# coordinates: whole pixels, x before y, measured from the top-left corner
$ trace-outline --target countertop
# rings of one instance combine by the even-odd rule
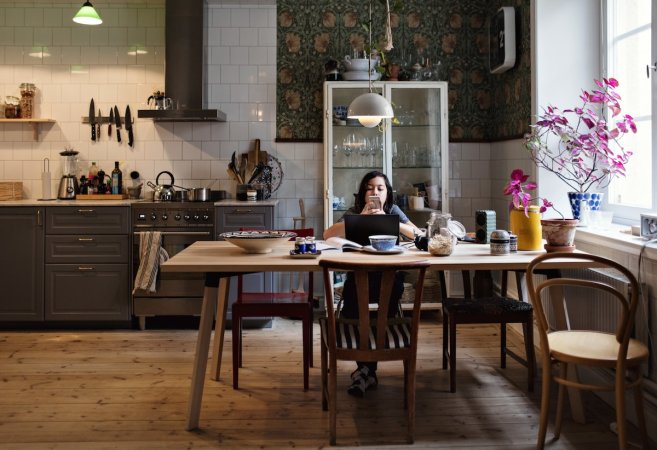
[[[52,200],[24,199],[20,200],[0,201],[0,207],[19,206],[46,206],[50,207],[55,206],[72,206],[76,207],[85,206],[123,206],[127,207],[137,203],[144,202],[144,199],[133,200],[129,199],[123,200]],[[213,203],[214,206],[276,206],[280,200],[275,199],[271,199],[260,201],[243,201],[232,199],[218,201]],[[182,203],[172,202],[162,202],[174,205],[182,205]]]

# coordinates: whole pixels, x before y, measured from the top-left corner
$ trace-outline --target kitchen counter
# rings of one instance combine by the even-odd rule
[[[22,200],[18,200],[0,201],[0,207],[5,206],[10,206],[14,207],[19,206],[85,206],[129,206],[134,203],[141,201],[128,199],[122,200],[46,200],[42,201],[37,199],[24,199]]]
[[[0,201],[0,207],[5,206],[62,206],[130,206],[133,204],[147,201],[142,199],[108,200],[47,200],[43,201],[36,199],[24,199],[20,200]],[[215,206],[277,206],[279,199],[271,199],[259,201],[243,201],[232,199],[227,199],[216,202],[207,202]],[[161,202],[179,206],[182,203],[172,202]]]

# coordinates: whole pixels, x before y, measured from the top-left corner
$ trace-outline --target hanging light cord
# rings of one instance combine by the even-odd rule
[[[372,75],[371,71],[372,49],[372,28],[373,24],[372,19],[372,0],[370,0],[369,3],[369,45],[370,47],[368,61],[368,70],[369,92],[372,93]]]

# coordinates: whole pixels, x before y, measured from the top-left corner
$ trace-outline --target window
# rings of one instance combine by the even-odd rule
[[[604,72],[606,77],[613,77],[619,80],[620,84],[618,91],[622,98],[623,114],[631,114],[635,119],[638,130],[637,134],[626,135],[620,143],[627,149],[634,151],[626,168],[626,177],[614,179],[608,189],[606,202],[608,207],[619,221],[638,221],[640,212],[657,211],[657,121],[652,119],[657,108],[657,71],[648,68],[649,78],[647,74],[647,66],[654,66],[657,59],[657,46],[650,44],[657,41],[657,32],[655,28],[657,8],[651,8],[652,0],[606,0],[603,15],[604,44],[603,49]]]

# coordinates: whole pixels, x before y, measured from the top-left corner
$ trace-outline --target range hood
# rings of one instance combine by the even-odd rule
[[[203,59],[204,51],[204,0],[166,0],[165,21],[165,90],[166,96],[172,99],[173,108],[168,110],[138,110],[138,118],[149,118],[159,121],[226,121],[226,114],[215,109],[204,109],[203,105],[204,69]]]

